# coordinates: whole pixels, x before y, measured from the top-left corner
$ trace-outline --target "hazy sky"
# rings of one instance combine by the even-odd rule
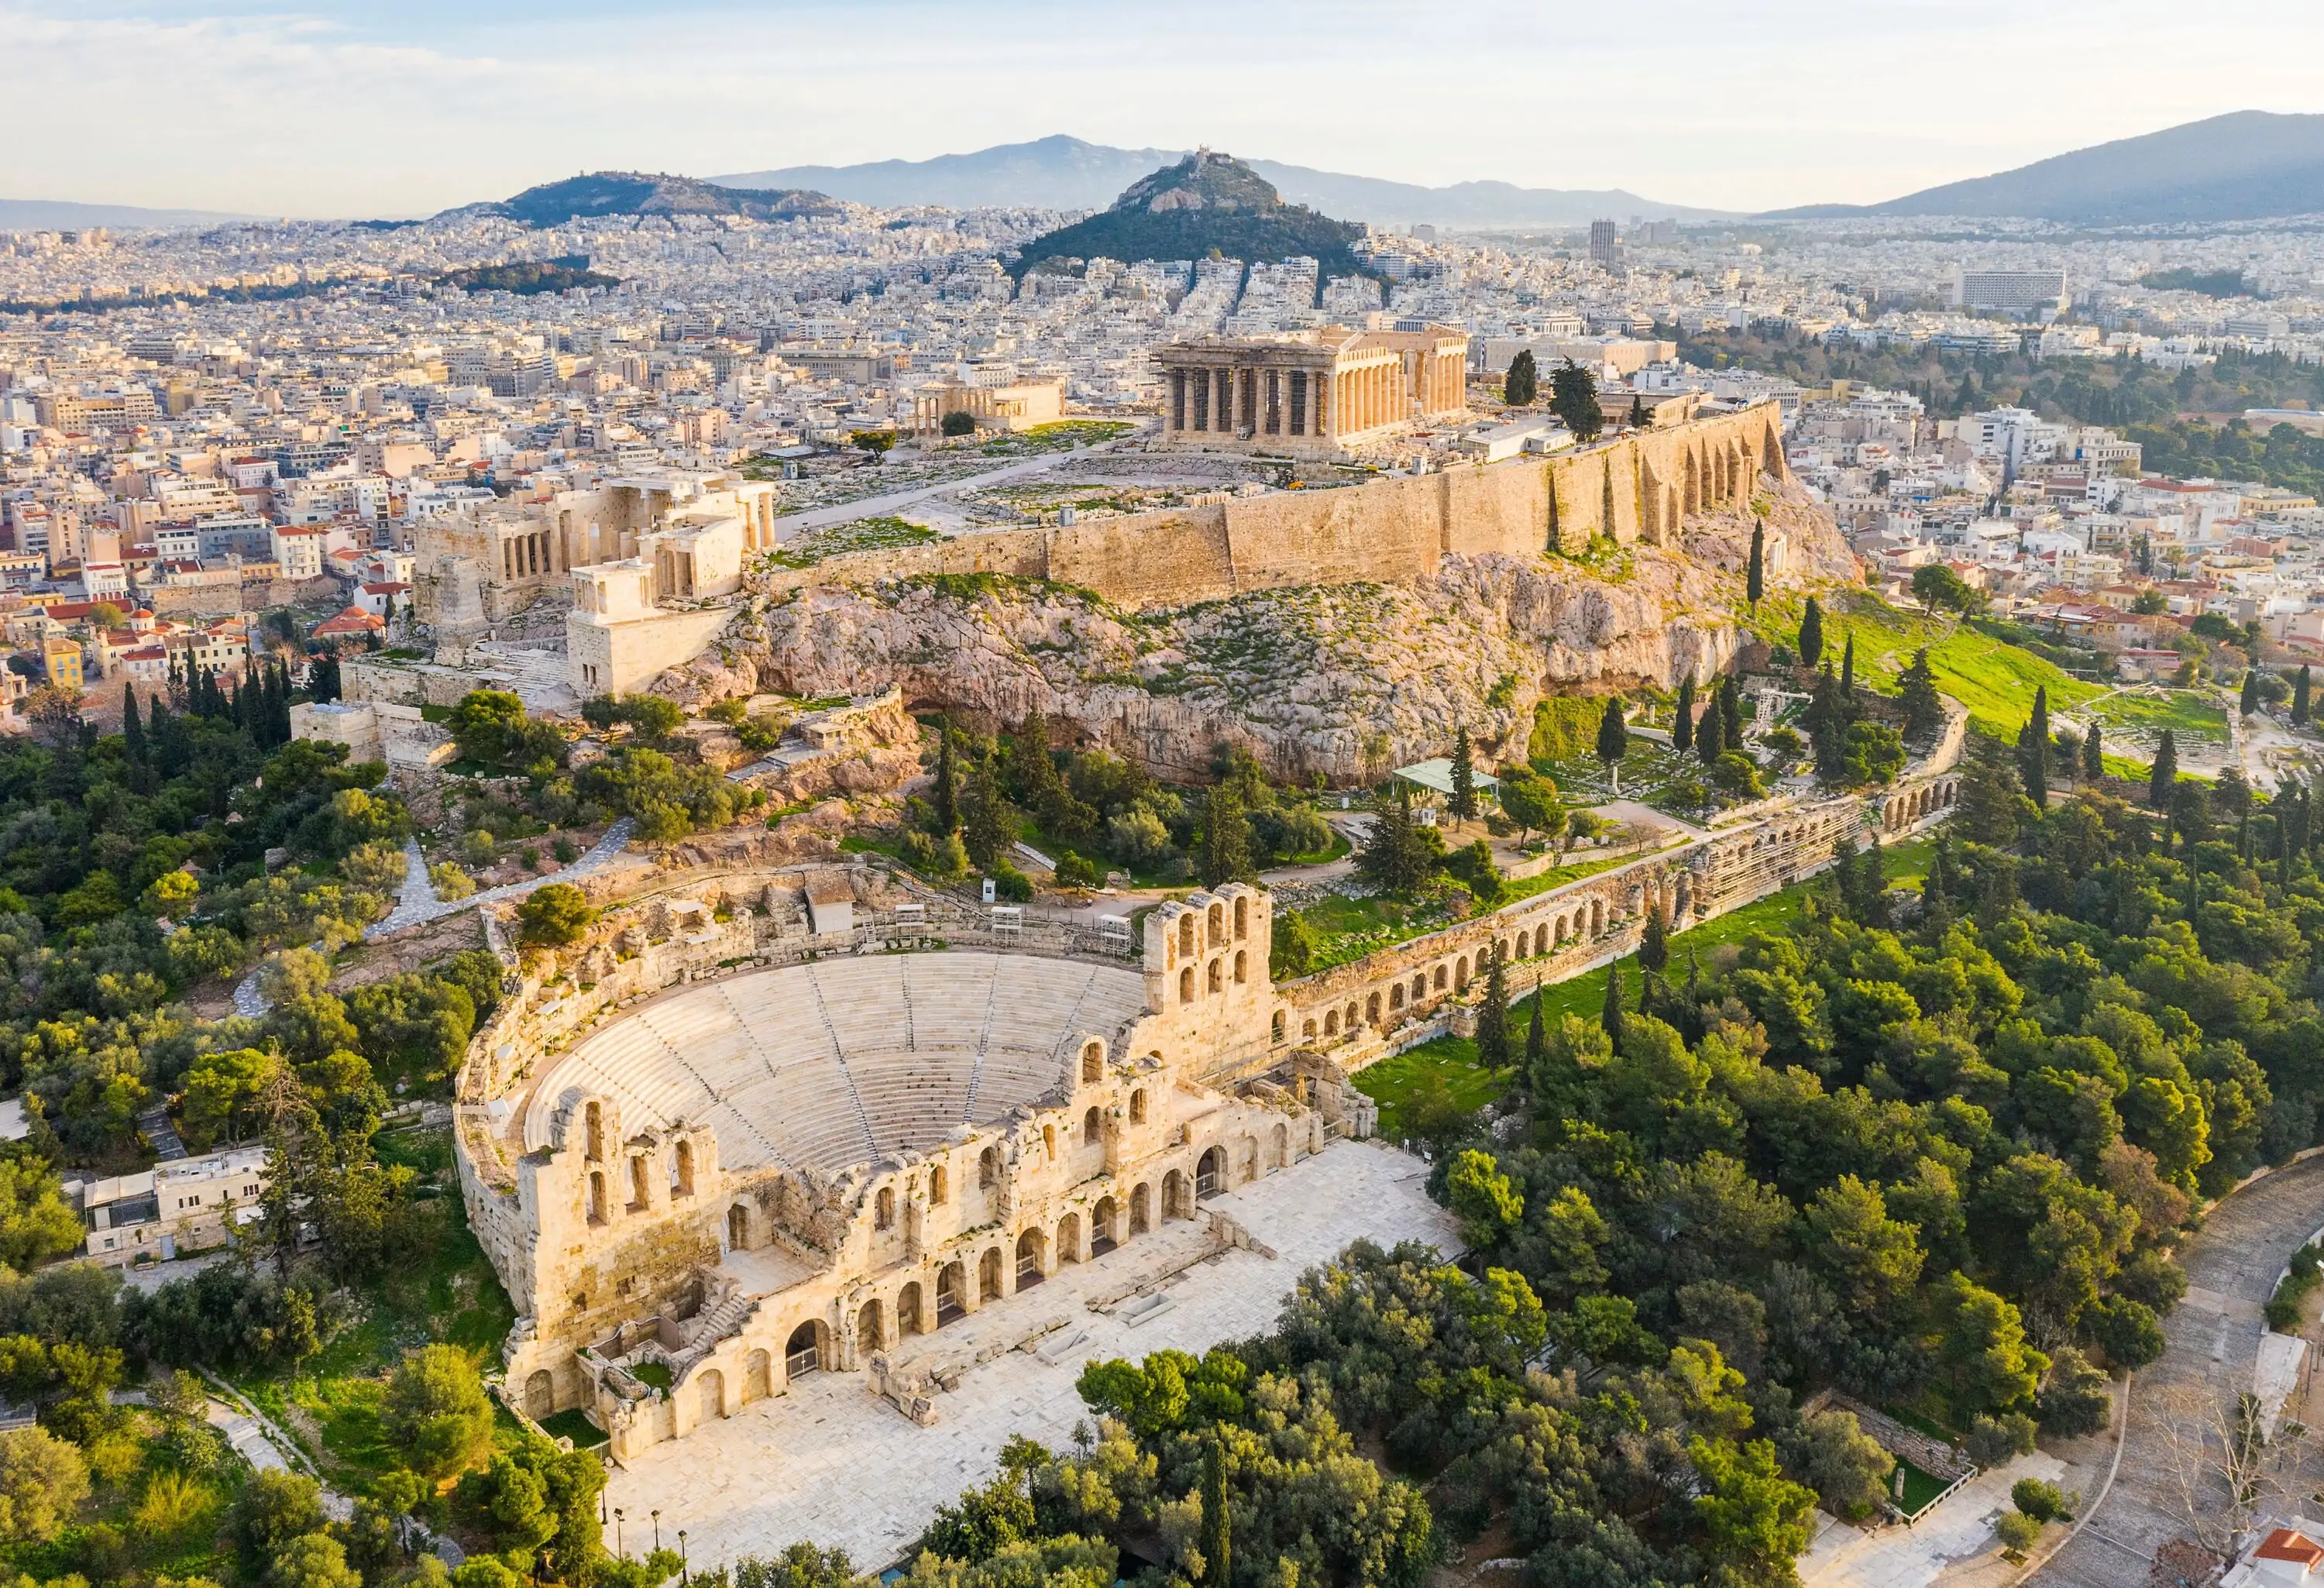
[[[2217,8],[2175,0],[1665,0],[1613,5],[1351,0],[676,0],[659,5],[591,0],[0,0],[0,71],[13,114],[0,196],[344,217],[424,213],[594,168],[665,170],[698,175],[960,152],[1061,132],[1106,143],[1222,149],[1319,168],[1434,184],[1489,177],[1537,186],[1629,189],[1654,199],[1740,210],[1814,201],[1869,201],[2227,110],[2323,111],[2324,5],[2317,0],[2246,0]]]

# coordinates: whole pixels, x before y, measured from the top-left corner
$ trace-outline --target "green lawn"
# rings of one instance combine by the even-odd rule
[[[1510,1079],[1506,1072],[1495,1075],[1479,1063],[1473,1040],[1446,1035],[1378,1061],[1355,1076],[1356,1086],[1381,1106],[1381,1133],[1391,1138],[1400,1135],[1406,1108],[1419,1089],[1440,1084],[1453,1100],[1471,1112],[1497,1097]],[[1800,918],[1807,882],[1792,886],[1671,937],[1673,975],[1683,977],[1688,954],[1707,956],[1711,949],[1784,928]],[[1545,1021],[1568,1013],[1595,1020],[1603,1004],[1608,971],[1602,967],[1540,989]],[[1924,836],[1885,849],[1885,871],[1893,884],[1917,884],[1924,876],[1936,840]],[[1531,1018],[1531,983],[1524,962],[1511,966],[1512,1028],[1521,1032]],[[1635,963],[1625,961],[1625,1002],[1634,1002],[1637,984]]]
[[[1895,1502],[1908,1519],[1915,1517],[1944,1492],[1948,1486],[1945,1482],[1924,1472],[1910,1462],[1898,1458],[1895,1467],[1902,1469],[1904,1478],[1903,1497]],[[1888,1491],[1895,1500],[1895,1491],[1892,1486]],[[1894,1481],[1892,1467],[1891,1485]]]
[[[2171,688],[2114,692],[2088,707],[2085,715],[2099,723],[2105,743],[2153,746],[2167,728],[2181,744],[2195,741],[2224,743],[2228,735],[2227,710],[2210,692]]]

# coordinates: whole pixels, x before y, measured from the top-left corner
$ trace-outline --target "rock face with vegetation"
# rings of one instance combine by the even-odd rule
[[[816,586],[742,614],[719,645],[661,686],[683,698],[706,698],[772,689],[809,697],[893,678],[908,699],[1011,725],[1036,710],[1164,776],[1205,776],[1219,742],[1240,743],[1274,777],[1351,783],[1448,750],[1455,724],[1466,724],[1481,753],[1519,755],[1536,702],[1549,693],[1674,684],[1722,669],[1734,653],[1751,515],[1742,512],[1696,520],[1681,551],[1601,544],[1577,557],[1446,559],[1434,577],[1403,585],[1361,584],[1262,591],[1191,606],[1127,613],[1074,586],[989,575],[918,577],[859,586]],[[1827,518],[1788,498],[1769,511],[1811,577],[1848,570],[1848,554]]]

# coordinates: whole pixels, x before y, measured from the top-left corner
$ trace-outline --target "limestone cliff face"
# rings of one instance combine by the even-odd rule
[[[1435,577],[1398,585],[1359,584],[1262,591],[1191,606],[1125,614],[1072,586],[993,576],[890,579],[864,586],[814,586],[740,614],[717,649],[657,686],[679,697],[702,701],[766,688],[809,697],[900,685],[908,699],[1011,725],[1038,707],[1053,722],[1168,776],[1205,776],[1218,743],[1240,743],[1277,776],[1364,782],[1399,764],[1444,752],[1462,723],[1488,754],[1517,754],[1542,696],[1707,677],[1730,661],[1752,518],[1739,512],[1691,523],[1683,552],[1638,545],[1596,559],[1447,558]],[[1853,577],[1853,562],[1829,521],[1788,491],[1766,521],[1788,550],[1792,573],[1770,584]]]

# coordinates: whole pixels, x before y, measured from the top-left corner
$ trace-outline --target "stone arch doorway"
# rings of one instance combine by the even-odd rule
[[[800,1324],[793,1330],[785,1345],[784,1356],[787,1382],[794,1381],[819,1371],[822,1366],[822,1327],[817,1322],[810,1320]]]
[[[1205,1150],[1198,1161],[1195,1181],[1196,1198],[1212,1197],[1226,1187],[1226,1160],[1224,1152],[1217,1146]]]
[[[550,1370],[540,1369],[528,1375],[525,1386],[525,1408],[528,1416],[539,1422],[554,1414],[555,1408],[554,1376]]]
[[[857,1343],[859,1351],[875,1353],[884,1350],[886,1343],[880,1301],[873,1299],[864,1303],[857,1314]]]
[[[1175,1168],[1167,1173],[1162,1183],[1161,1196],[1161,1216],[1164,1222],[1189,1216],[1191,1201],[1186,1177]]]
[[[769,1397],[772,1392],[770,1353],[763,1349],[750,1351],[745,1359],[741,1399],[745,1404]]]
[[[1130,1200],[1129,1233],[1132,1236],[1147,1233],[1152,1226],[1149,1187],[1142,1183],[1132,1191]]]
[[[1069,1212],[1059,1222],[1056,1235],[1057,1260],[1060,1265],[1079,1262],[1081,1241],[1079,1216]]]
[[[926,1333],[927,1323],[923,1311],[923,1297],[920,1283],[916,1280],[906,1284],[899,1293],[896,1305],[898,1338]]]
[[[1259,1171],[1259,1151],[1256,1138],[1244,1137],[1240,1144],[1240,1165],[1236,1178],[1236,1184],[1248,1183],[1257,1178]]]
[[[992,1246],[983,1253],[979,1265],[979,1294],[981,1301],[998,1300],[1003,1294],[1003,1263],[1001,1249]]]
[[[730,1251],[742,1251],[748,1249],[749,1221],[747,1209],[741,1204],[731,1206],[727,1217],[728,1248]]]
[[[1116,1232],[1119,1212],[1117,1205],[1111,1196],[1100,1198],[1093,1211],[1091,1251],[1093,1257],[1101,1256],[1115,1249],[1118,1243]]]
[[[1278,1170],[1289,1167],[1290,1161],[1287,1126],[1279,1122],[1272,1127],[1272,1167]]]
[[[723,1418],[726,1416],[725,1402],[725,1387],[723,1374],[716,1369],[708,1369],[702,1372],[697,1381],[699,1416],[702,1422]]]
[[[954,1261],[945,1265],[938,1272],[936,1297],[936,1326],[940,1329],[954,1319],[964,1315],[967,1309],[964,1295],[965,1274],[961,1262]]]
[[[1028,1229],[1021,1233],[1017,1243],[1016,1255],[1017,1285],[1020,1291],[1031,1286],[1039,1284],[1044,1279],[1044,1239],[1039,1230]]]

